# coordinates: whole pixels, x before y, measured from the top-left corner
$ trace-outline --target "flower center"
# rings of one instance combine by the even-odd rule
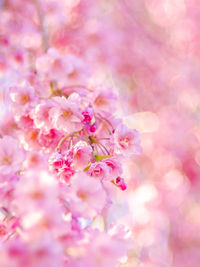
[[[29,97],[26,95],[22,95],[21,98],[21,102],[24,104],[28,102],[29,101]]]
[[[64,117],[67,118],[68,118],[73,114],[71,110],[69,108],[67,111],[66,109],[63,113]]]
[[[58,69],[62,68],[62,63],[60,59],[59,58],[55,60],[53,64],[54,69]]]
[[[36,131],[32,131],[30,136],[30,140],[36,140],[38,135],[38,132]]]
[[[83,200],[86,200],[87,198],[87,194],[82,191],[78,191],[77,194],[77,196]]]
[[[99,106],[105,105],[107,103],[106,99],[101,97],[102,96],[98,96],[95,100],[95,104]]]
[[[3,165],[7,165],[11,164],[11,159],[7,156],[3,156],[1,160],[1,164]]]
[[[75,78],[77,75],[77,71],[75,69],[70,73],[69,72],[68,77],[71,78]]]
[[[41,199],[45,196],[44,195],[41,191],[34,191],[34,193],[33,191],[31,195],[33,199]]]

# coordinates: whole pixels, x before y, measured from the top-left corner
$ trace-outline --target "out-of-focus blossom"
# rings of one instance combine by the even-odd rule
[[[132,130],[128,129],[125,125],[120,125],[115,131],[114,135],[115,149],[117,153],[136,154],[137,154],[141,153],[140,136],[137,130]]]
[[[0,138],[0,171],[1,175],[9,174],[13,174],[16,172],[20,171],[21,166],[23,161],[24,161],[25,156],[24,152],[20,149],[18,144],[16,140],[13,138],[8,136],[4,136],[1,140]]]
[[[81,216],[86,218],[90,217],[94,217],[95,215],[100,214],[106,204],[106,194],[102,188],[101,182],[97,179],[94,179],[86,174],[82,172],[78,172],[78,173],[74,175],[71,179],[71,184],[72,196],[70,202],[70,206],[75,215]]]

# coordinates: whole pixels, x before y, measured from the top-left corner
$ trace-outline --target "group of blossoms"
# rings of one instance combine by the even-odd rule
[[[50,48],[48,52],[36,60],[36,68],[25,77],[18,79],[16,83],[9,87],[8,102],[10,119],[1,124],[0,155],[0,209],[1,213],[0,232],[1,266],[50,266],[86,266],[90,267],[99,266],[117,266],[127,254],[132,242],[130,236],[131,232],[121,225],[108,225],[105,219],[103,229],[97,229],[94,224],[96,218],[104,218],[107,210],[114,201],[115,190],[126,190],[126,183],[123,174],[123,163],[131,155],[141,153],[140,138],[138,131],[126,127],[122,120],[114,116],[117,100],[117,91],[113,88],[107,88],[102,85],[89,87],[84,85],[69,83],[77,80],[84,83],[84,79],[88,74],[82,60],[73,55],[60,55],[56,49]]]

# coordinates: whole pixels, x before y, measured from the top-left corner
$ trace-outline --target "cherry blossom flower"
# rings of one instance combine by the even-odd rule
[[[92,153],[92,149],[87,143],[83,141],[80,141],[74,146],[73,151],[73,163],[74,167],[78,170],[82,170],[87,167],[91,159]]]
[[[116,178],[117,177],[121,175],[122,173],[122,167],[120,162],[120,158],[116,157],[111,157],[104,159],[101,161],[106,163],[106,164],[109,168],[109,173],[110,177]]]
[[[33,118],[35,126],[38,128],[49,130],[49,129],[53,128],[52,125],[52,124],[49,118],[49,112],[50,110],[53,106],[53,101],[49,100],[45,100],[47,101],[42,101],[37,105],[36,106],[34,110],[32,111],[31,116]]]
[[[94,92],[91,93],[89,97],[90,97],[92,102],[93,102],[94,108],[96,112],[101,112],[109,114],[114,112],[115,110],[117,97],[116,96],[115,89],[111,88],[107,88],[102,86],[98,86],[100,87],[95,88]]]
[[[34,90],[30,85],[29,83],[25,82],[20,86],[15,87],[11,87],[10,92],[10,96],[12,101],[18,105],[23,106],[29,103],[35,99],[35,95]]]
[[[50,167],[52,171],[57,171],[64,166],[65,162],[65,160],[62,154],[58,152],[54,153],[49,157],[49,158],[48,162]]]
[[[92,163],[90,167],[89,172],[91,176],[100,180],[107,180],[112,178],[109,175],[109,169],[108,165],[104,162],[94,162],[96,163]]]
[[[79,111],[79,104],[80,106],[79,98],[75,96],[77,95],[72,94],[67,100],[65,97],[55,97],[54,100],[56,102],[56,106],[51,109],[49,113],[53,124],[56,129],[69,133],[70,133],[81,130],[82,126],[82,116]]]
[[[52,48],[48,50],[47,54],[43,55],[42,57],[38,58],[36,62],[36,66],[37,70],[41,73],[45,73],[49,75],[52,80],[63,78],[63,76],[67,76],[69,74],[73,71],[73,66],[68,62],[66,57],[60,56],[58,52],[55,48]],[[63,70],[65,70],[65,71],[63,74]]]
[[[24,151],[20,149],[17,142],[14,138],[8,136],[4,136],[1,140],[0,138],[0,171],[1,175],[8,174],[12,174],[20,170],[22,163],[25,157]]]
[[[141,149],[140,140],[140,136],[138,131],[136,130],[132,130],[128,129],[125,125],[119,125],[115,131],[114,135],[114,139],[115,149],[116,153],[126,153],[127,155],[136,154],[140,154],[142,150]]]
[[[93,217],[98,214],[100,214],[106,203],[106,194],[103,189],[102,191],[102,186],[99,180],[95,179],[82,172],[77,172],[71,179],[71,184],[72,196],[70,202],[70,206],[75,216],[81,216],[87,218]]]
[[[61,84],[63,84],[67,81],[69,80],[72,82],[77,80],[80,82],[84,81],[84,78],[87,78],[88,74],[88,70],[82,60],[74,55],[73,54],[61,55],[59,53],[55,48],[50,48],[47,53],[41,57],[37,59],[36,63],[36,67],[39,72],[48,75],[49,79],[57,81]]]
[[[58,174],[58,176],[60,180],[66,182],[64,183],[69,184],[70,182],[71,177],[73,176],[75,172],[74,169],[71,168],[71,166],[64,166],[63,168],[59,169]]]

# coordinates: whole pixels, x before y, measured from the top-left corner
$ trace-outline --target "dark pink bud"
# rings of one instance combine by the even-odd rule
[[[121,180],[120,176],[119,178],[118,176],[116,179],[116,184],[119,184]]]
[[[115,182],[118,187],[121,187],[119,188],[123,191],[127,189],[127,186],[123,178],[119,177],[117,177]]]
[[[97,128],[96,123],[95,123],[91,125],[90,128],[90,132],[95,132]]]
[[[82,114],[84,118],[82,122],[85,123],[90,123],[94,115],[93,109],[91,107],[87,107],[82,113]]]

